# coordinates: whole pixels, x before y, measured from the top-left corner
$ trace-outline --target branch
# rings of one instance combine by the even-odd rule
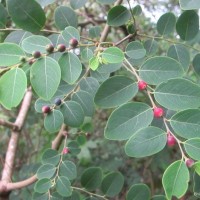
[[[3,193],[5,193],[16,189],[20,189],[32,184],[37,181],[37,177],[38,176],[34,175],[33,176],[25,180],[13,183],[11,182],[0,181],[0,194]],[[64,138],[64,134],[63,134],[66,129],[66,125],[63,124],[59,132],[55,138],[52,142],[52,149],[58,149],[61,144],[61,143]]]
[[[100,39],[100,43],[105,41],[108,35],[110,30],[110,26],[107,24],[106,24],[103,31]],[[119,5],[124,1],[122,0],[118,0],[115,4],[116,5],[114,6]]]
[[[17,127],[14,123],[1,119],[0,120],[0,125],[14,130],[18,130],[18,125]]]

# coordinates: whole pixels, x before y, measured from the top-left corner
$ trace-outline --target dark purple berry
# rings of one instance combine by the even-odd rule
[[[32,54],[34,58],[40,58],[41,57],[41,53],[38,51],[34,51],[36,52],[32,52],[34,53]]]
[[[75,48],[75,46],[76,48],[78,44],[78,40],[74,38],[70,39],[69,43],[71,47]]]
[[[54,46],[51,44],[50,44],[46,46],[46,50],[48,53],[52,53],[54,50]]]
[[[49,106],[43,106],[42,108],[42,112],[45,113],[50,113],[51,110]]]
[[[31,65],[36,61],[32,59],[33,60],[29,60],[28,64],[29,62],[29,65]]]
[[[56,98],[54,101],[55,105],[59,106],[62,102],[63,101],[59,98]]]
[[[63,44],[59,44],[57,47],[58,51],[60,52],[64,52],[66,50],[66,46]]]

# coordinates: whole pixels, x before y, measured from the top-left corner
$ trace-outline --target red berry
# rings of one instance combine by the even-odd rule
[[[33,60],[29,60],[28,64],[29,62],[29,65],[31,65],[36,61],[32,59]]]
[[[164,114],[164,110],[163,109],[159,107],[155,107],[153,111],[154,113],[154,117],[159,118],[163,116]]]
[[[69,148],[65,147],[65,149],[64,147],[62,153],[64,154],[68,154],[69,152]]]
[[[49,113],[51,110],[49,106],[43,106],[42,108],[42,112],[45,113]]]
[[[41,57],[41,53],[38,51],[34,51],[36,52],[32,52],[34,53],[32,54],[34,58],[40,58]]]
[[[190,159],[187,159],[185,162],[187,167],[192,167],[194,163],[194,160]]]
[[[172,134],[170,133],[168,133],[167,138],[167,145],[170,147],[174,146],[176,144],[176,140]]]
[[[147,85],[148,84],[144,81],[140,81],[139,80],[138,85],[139,90],[143,90],[146,89]]]
[[[59,44],[57,47],[58,51],[60,52],[64,52],[66,50],[66,46],[63,44]]]
[[[71,38],[73,39],[70,39],[69,43],[71,47],[75,48],[75,46],[76,48],[78,44],[78,40],[75,38]]]
[[[48,53],[52,53],[54,50],[54,46],[51,44],[50,44],[46,46],[46,50]]]

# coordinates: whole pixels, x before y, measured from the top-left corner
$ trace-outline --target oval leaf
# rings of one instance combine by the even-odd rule
[[[76,82],[76,81],[79,77],[82,71],[82,65],[78,57],[74,54],[70,52],[66,53],[64,53],[59,60],[59,64],[61,68],[61,76],[62,80],[66,81],[67,83],[72,84]]]
[[[185,149],[188,155],[192,158],[196,160],[200,160],[200,153],[199,155],[200,149],[200,138],[194,138],[187,140],[184,144]]]
[[[72,101],[66,101],[68,102],[64,102],[61,106],[60,109],[64,117],[64,123],[69,126],[74,127],[79,127],[83,124],[84,118],[84,112],[80,105],[76,102]]]
[[[102,181],[103,176],[101,168],[97,167],[91,167],[87,169],[86,169],[83,173],[81,177],[81,185],[86,188],[86,189],[91,191],[94,190],[100,186]]]
[[[124,24],[129,20],[131,15],[130,14],[130,13],[126,7],[119,5],[118,6],[114,6],[113,8],[109,10],[108,15],[108,17],[107,22],[109,26],[120,26]]]
[[[183,69],[181,65],[176,60],[172,59],[173,58],[158,56],[160,57],[153,57],[145,61],[145,62],[141,67],[139,71],[139,74],[142,80],[146,81],[149,84],[156,85],[161,83],[167,80],[172,78],[181,77],[183,74]]]
[[[36,174],[38,179],[49,178],[49,179],[52,178],[56,171],[56,167],[54,165],[48,164],[44,164],[46,165],[43,165],[38,169]]]
[[[167,135],[163,130],[156,127],[148,127],[144,129],[142,129],[140,130],[131,137],[126,144],[125,149],[126,154],[131,157],[141,158],[143,157],[150,156],[157,153],[163,149],[165,147],[167,139]]]
[[[127,77],[123,76],[116,76],[110,78],[104,82],[103,83],[98,90],[95,97],[95,104],[99,106],[105,108],[115,107],[123,104],[132,99],[136,94],[138,92],[138,88],[137,83],[133,80]]]
[[[136,132],[141,128],[145,128],[152,122],[153,118],[153,113],[152,108],[147,105],[143,103],[140,103],[132,102],[123,105],[114,111],[110,116],[107,123],[105,130],[105,136],[107,139],[116,140],[124,140],[128,139]]]
[[[61,176],[58,176],[56,183],[56,191],[63,197],[67,197],[72,195],[72,190],[70,181],[65,177]]]
[[[59,176],[63,176],[69,178],[67,179],[72,180],[76,178],[77,177],[77,173],[76,166],[73,162],[69,161],[63,161],[60,165],[59,172]]]
[[[180,160],[173,163],[168,167],[164,173],[162,180],[162,184],[163,184],[167,199],[172,199],[172,196],[176,196],[178,199],[182,197],[186,192],[188,188],[189,176],[189,172],[187,167],[184,161],[180,161]]]
[[[117,195],[121,190],[124,184],[124,179],[123,175],[119,172],[112,172],[105,176],[103,180],[101,185],[101,189],[104,194],[109,197],[113,197]]]
[[[48,192],[48,190],[52,187],[52,183],[50,179],[46,178],[43,179],[39,180],[38,180],[35,185],[34,187],[34,191],[38,193],[42,193],[40,194]]]
[[[146,51],[141,43],[137,41],[132,41],[134,42],[129,43],[126,48],[126,52],[127,56],[129,56],[131,58],[136,59],[140,59],[144,57],[145,57],[146,53]]]
[[[16,68],[5,73],[0,79],[0,101],[2,105],[6,108],[10,110],[12,108],[18,106],[22,99],[25,93],[27,86],[27,80],[25,72],[22,69]]]
[[[46,19],[45,14],[43,10],[39,4],[34,0],[28,0],[30,1],[24,0],[7,0],[7,5],[8,11],[14,23],[18,26],[24,30],[26,30],[32,32],[36,32],[42,29],[45,24]]]
[[[33,87],[38,96],[46,100],[50,100],[52,98],[56,91],[59,85],[61,77],[61,72],[60,67],[57,62],[53,59],[49,57],[45,57],[40,59],[39,59],[32,65],[30,73],[31,79],[31,84]]]
[[[124,54],[121,49],[120,49],[116,47],[110,47],[108,48],[104,51],[101,53],[102,57],[102,58],[105,62],[112,63],[121,63],[124,59]]]
[[[50,164],[55,166],[59,163],[60,159],[60,156],[56,150],[50,149],[48,149],[43,153],[42,158],[42,163],[45,164]]]
[[[199,122],[200,116],[200,110],[196,109],[189,109],[187,110],[186,110],[179,112],[172,117],[170,121],[170,124],[174,130],[176,134],[184,138],[190,139],[191,138],[200,137],[200,120]]]
[[[155,98],[158,103],[166,108],[173,110],[182,110],[190,108],[196,108],[200,106],[200,87],[188,80],[184,79],[172,79],[164,83],[162,83],[158,86],[157,87],[155,91]]]
[[[14,65],[18,63],[20,63],[20,58],[23,56],[25,56],[24,52],[22,50],[18,45],[9,43],[1,43],[0,46],[0,66],[9,66]]]
[[[176,28],[177,32],[182,40],[187,41],[192,39],[198,34],[199,30],[199,17],[197,13],[193,10],[189,10],[182,13],[179,17],[177,21]]]
[[[54,110],[52,111],[45,116],[44,122],[44,126],[47,131],[51,133],[53,133],[59,131],[61,127],[64,122],[64,118],[61,112],[57,110]]]

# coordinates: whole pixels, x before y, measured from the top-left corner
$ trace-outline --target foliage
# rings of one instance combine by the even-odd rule
[[[29,130],[30,143],[37,143],[36,152],[43,150],[33,159],[30,155],[30,161],[34,164],[41,162],[30,172],[36,175],[37,182],[28,187],[32,194],[32,199],[86,199],[108,199],[113,198],[131,200],[160,200],[195,196],[199,198],[200,172],[200,109],[200,92],[199,77],[200,73],[199,18],[197,10],[199,6],[198,0],[187,1],[179,0],[180,6],[180,15],[167,11],[154,24],[146,19],[141,5],[136,5],[133,9],[129,1],[111,0],[106,1],[102,0],[93,1],[85,0],[72,1],[58,3],[54,0],[7,0],[0,3],[0,29],[5,38],[0,45],[0,103],[4,112],[13,113],[23,100],[27,89],[32,90],[34,96],[30,111],[32,118],[28,117],[25,129]],[[58,150],[50,148],[51,142],[56,135],[62,129],[63,124],[67,127],[63,136],[63,142]],[[150,182],[142,176],[139,168],[144,168],[144,172],[150,170],[154,175]],[[39,133],[42,137],[43,147],[40,143],[40,139],[35,130],[43,126]],[[10,122],[14,121],[12,113],[4,118]],[[23,189],[19,196],[26,199],[27,191]],[[190,167],[186,161],[193,158],[194,164]],[[169,137],[173,137],[175,141],[174,145],[170,144]],[[14,191],[9,197],[15,199]],[[108,8],[105,14],[101,7]],[[160,114],[155,112],[155,108],[159,108]],[[139,159],[134,160],[130,158],[143,158],[144,162]],[[156,178],[158,169],[161,175]],[[142,82],[144,87],[138,85]],[[149,31],[144,30],[149,26]],[[108,36],[108,30],[112,30]],[[25,141],[22,145],[27,146]],[[103,19],[99,18],[103,14]],[[94,135],[90,136],[93,131]]]

